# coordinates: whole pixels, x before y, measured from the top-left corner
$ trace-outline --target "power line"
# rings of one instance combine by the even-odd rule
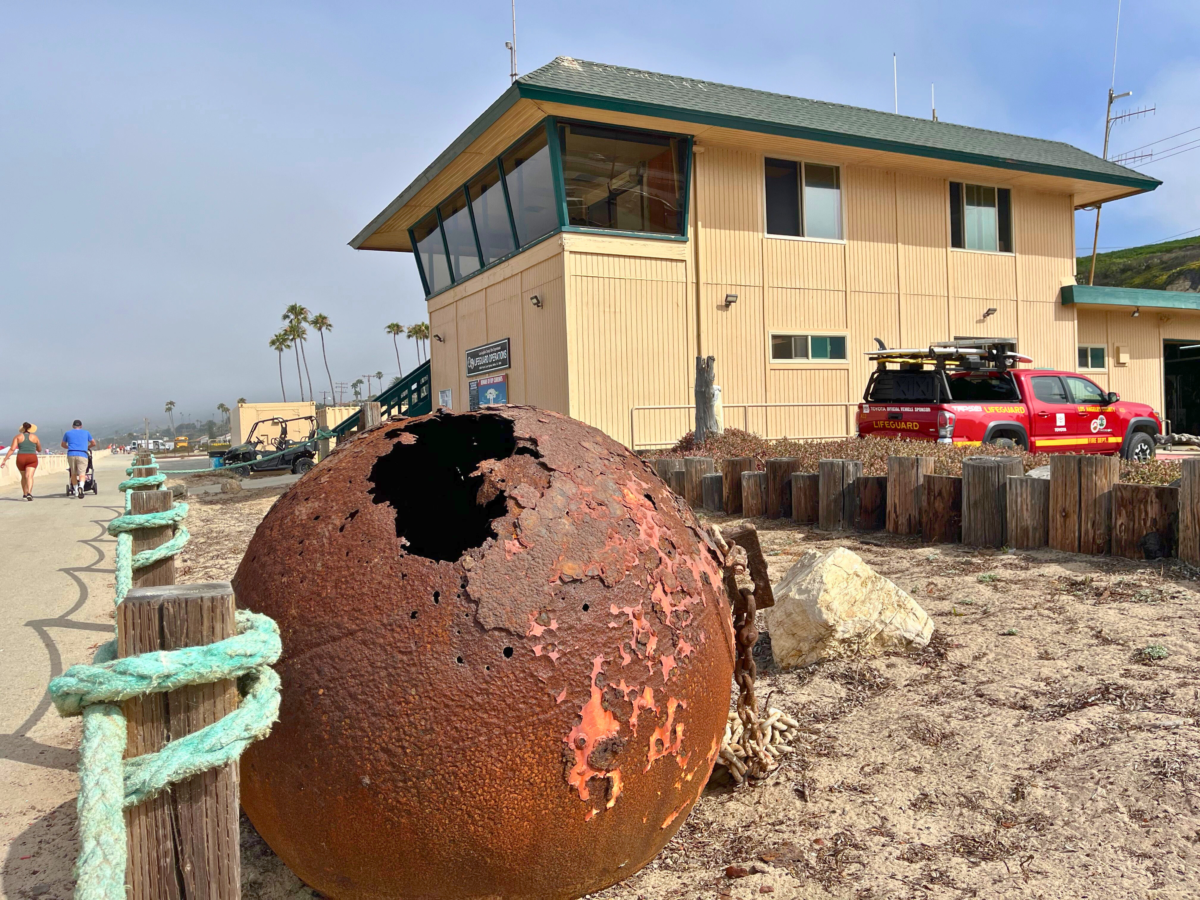
[[[1141,150],[1185,134],[1200,130],[1200,126],[1196,126],[1179,133],[1136,147],[1118,154],[1118,156],[1125,156],[1138,150]]]
[[[1159,156],[1145,163],[1139,164],[1143,166],[1168,159],[1196,149],[1200,149],[1200,138],[1195,141],[1189,142],[1170,149],[1178,152],[1162,151],[1166,155]]]

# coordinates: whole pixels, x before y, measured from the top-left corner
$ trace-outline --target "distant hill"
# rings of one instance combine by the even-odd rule
[[[1185,239],[1101,253],[1097,257],[1094,283],[1098,285],[1193,292],[1200,292],[1200,236]],[[1077,258],[1077,283],[1087,284],[1091,260],[1090,256]]]

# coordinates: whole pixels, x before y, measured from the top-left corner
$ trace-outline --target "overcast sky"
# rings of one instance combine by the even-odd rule
[[[0,267],[0,427],[10,430],[26,417],[55,428],[77,415],[94,424],[164,418],[168,398],[189,418],[215,417],[216,403],[280,398],[276,354],[266,346],[287,303],[299,302],[333,319],[328,359],[336,382],[398,367],[386,323],[424,320],[425,308],[412,255],[353,251],[346,243],[507,86],[508,2],[314,4],[316,3],[12,3],[0,31]],[[868,107],[892,109],[892,51],[899,53],[900,112],[928,116],[930,83],[936,83],[939,118],[948,121],[1066,141],[1095,152],[1101,150],[1105,94],[1111,79],[1116,0],[1010,2],[861,0],[853,4],[622,0],[582,5],[519,0],[518,38],[522,73],[564,55]],[[1158,103],[1157,115],[1116,125],[1111,146],[1118,152],[1200,125],[1200,4],[1193,0],[1126,0],[1123,13],[1116,89],[1135,91],[1121,106]],[[1166,183],[1155,193],[1114,204],[1104,214],[1100,247],[1122,247],[1200,231],[1199,151],[1143,168]],[[316,342],[309,343],[309,364],[317,393],[328,384]],[[1077,244],[1089,245],[1092,213],[1080,214]],[[406,371],[417,363],[413,342],[403,341],[399,358]],[[295,400],[295,365],[285,357],[285,379]]]

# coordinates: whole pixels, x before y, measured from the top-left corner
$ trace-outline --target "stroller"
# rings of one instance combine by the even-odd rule
[[[83,492],[91,491],[94,494],[98,495],[98,483],[95,476],[92,453],[89,449],[87,460],[87,465],[84,476]],[[71,487],[69,479],[66,490],[67,496],[71,496]]]

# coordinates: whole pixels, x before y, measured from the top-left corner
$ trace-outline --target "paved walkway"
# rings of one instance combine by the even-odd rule
[[[0,784],[6,788],[0,795],[0,898],[70,898],[76,846],[74,800],[77,784],[75,775],[78,720],[63,720],[55,712],[45,691],[50,679],[75,663],[89,661],[96,645],[112,637],[113,539],[106,534],[106,525],[124,505],[117,488],[132,457],[95,456],[96,472],[101,491],[82,501],[65,497],[66,476],[50,475],[35,481],[35,502],[23,501],[18,486],[0,488]]]

